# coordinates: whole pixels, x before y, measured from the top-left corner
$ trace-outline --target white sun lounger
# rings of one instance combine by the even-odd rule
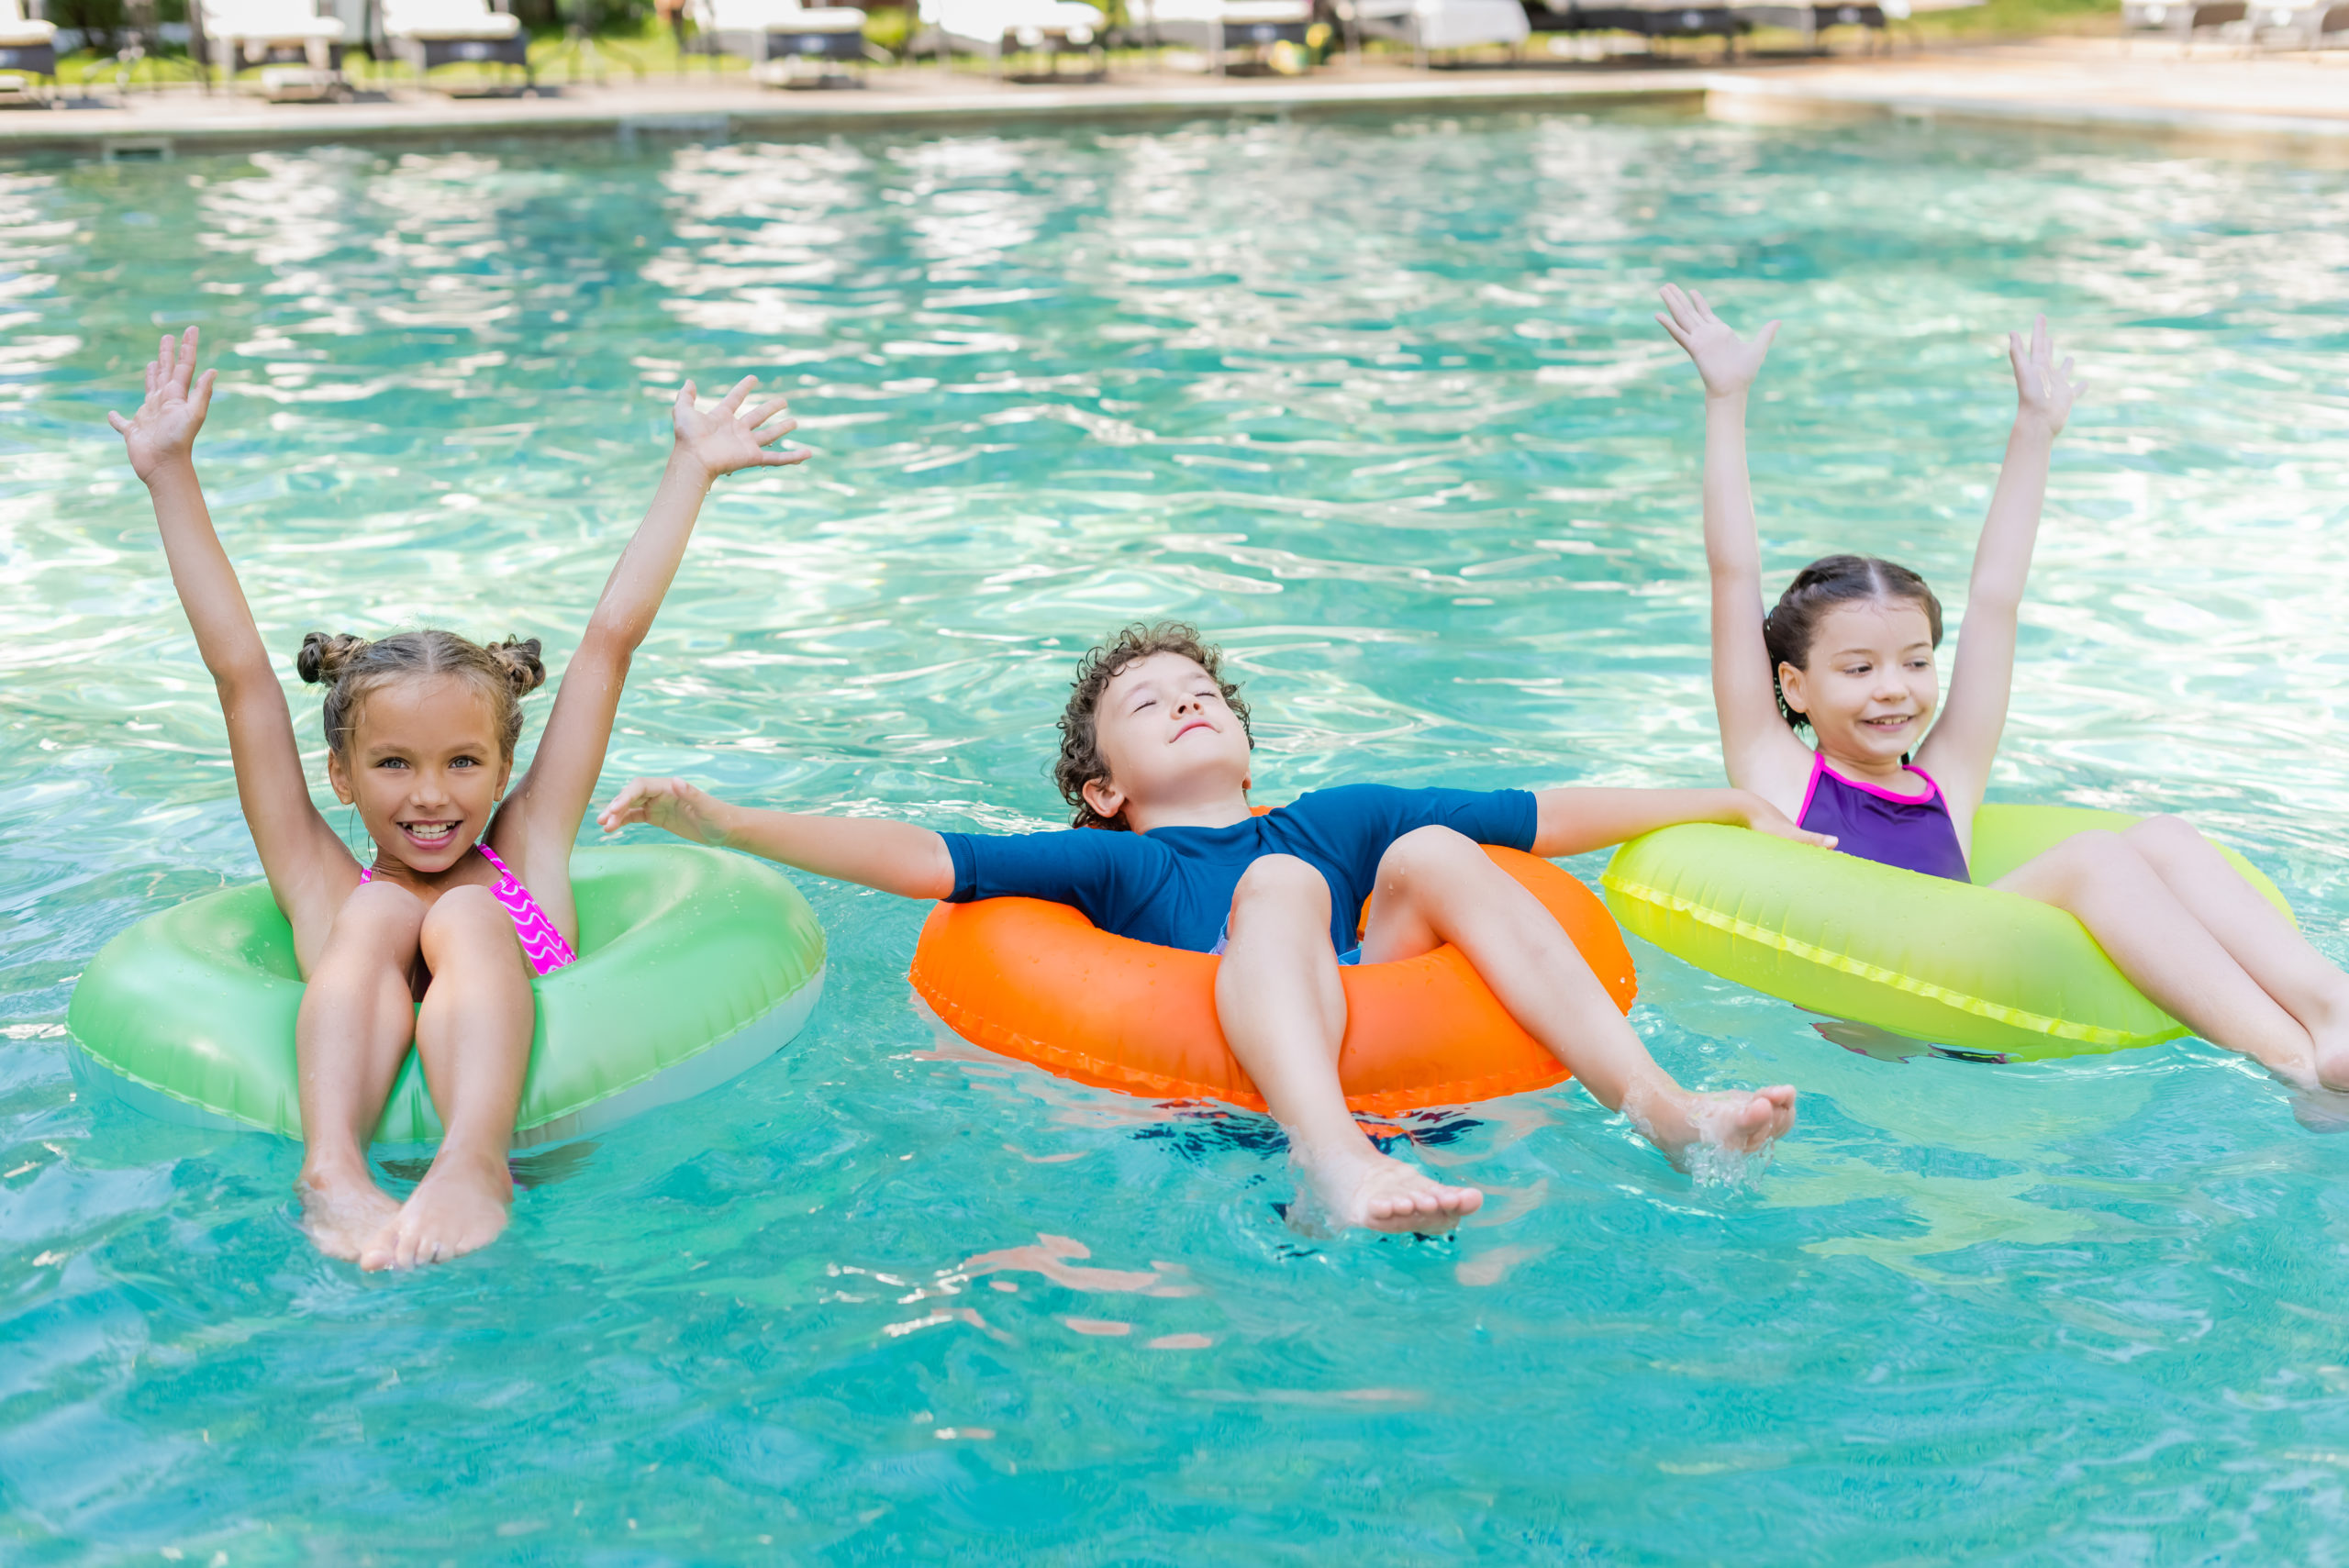
[[[2337,0],[2314,5],[2285,3],[2264,4],[2254,1],[2249,20],[2254,40],[2268,47],[2307,50],[2349,47],[2349,5]]]
[[[866,17],[862,10],[845,6],[802,6],[797,0],[699,0],[696,19],[719,51],[750,59],[754,79],[774,85],[826,81],[832,62],[861,63],[868,58],[863,31]]]
[[[1746,28],[1730,0],[1536,0],[1538,10],[1529,15],[1535,30],[1574,32],[1631,32],[1647,40],[1651,49],[1657,39],[1720,37],[1728,51],[1734,53],[1736,37]]]
[[[1053,73],[1058,75],[1058,55],[1073,50],[1092,58],[1096,75],[1107,70],[1103,38],[1108,22],[1104,12],[1080,0],[920,0],[919,20],[930,28],[941,52],[949,49],[988,56],[1000,74],[1005,55],[1040,51],[1052,58]]]
[[[383,26],[395,55],[406,61],[421,78],[439,67],[457,62],[491,63],[521,68],[526,83],[535,83],[529,56],[529,39],[516,16],[491,8],[485,0],[381,0]]]
[[[200,0],[202,28],[225,80],[232,81],[241,68],[262,66],[262,90],[273,98],[320,97],[339,92],[346,85],[342,73],[343,22],[317,13],[310,0]]]
[[[0,83],[17,83],[13,88],[0,84],[0,93],[22,93],[21,76],[27,74],[55,80],[57,68],[54,43],[55,26],[48,21],[28,17],[17,0],[0,0]]]
[[[2189,48],[2199,35],[2222,34],[2245,23],[2251,10],[2245,0],[2122,0],[2121,28],[2123,37],[2152,35],[2173,39]]]
[[[1283,42],[1302,49],[1313,19],[1312,0],[1129,0],[1128,17],[1152,45],[1175,44],[1200,50],[1218,72],[1223,70],[1230,50],[1258,53]]]
[[[1884,34],[1894,8],[1872,0],[1738,0],[1734,7],[1736,17],[1751,26],[1784,28],[1799,34],[1804,49],[1814,51],[1820,50],[1820,35],[1836,27],[1860,27],[1877,38]]]
[[[1361,34],[1408,43],[1422,65],[1431,52],[1500,44],[1515,48],[1527,39],[1531,29],[1521,0],[1352,0],[1352,19]]]

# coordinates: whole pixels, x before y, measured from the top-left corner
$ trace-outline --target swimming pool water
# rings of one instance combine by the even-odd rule
[[[1334,782],[1711,784],[1720,769],[1705,679],[1696,378],[1648,317],[1660,279],[1696,281],[1740,325],[1786,318],[1752,424],[1770,575],[1832,547],[1883,550],[1928,573],[1954,614],[2012,403],[1998,333],[2045,307],[2092,389],[2059,451],[1998,795],[2193,815],[2276,875],[2328,954],[2348,960],[2349,175],[2010,135],[1553,117],[746,142],[318,152],[0,168],[0,1559],[10,1562],[2335,1562],[2349,1514],[2349,1141],[2261,1073],[2198,1042],[2034,1067],[1874,1060],[1830,1046],[1795,1012],[1642,949],[1639,1027],[1685,1081],[1800,1085],[1802,1123],[1756,1184],[1695,1185],[1571,1086],[1423,1125],[1417,1156],[1493,1195],[1453,1241],[1307,1240],[1278,1218],[1291,1188],[1268,1122],[1153,1111],[936,1041],[903,981],[921,908],[803,879],[832,943],[827,999],[796,1046],[719,1092],[531,1160],[508,1240],[458,1265],[388,1279],[319,1260],[292,1223],[293,1145],[155,1124],[77,1085],[61,1028],[72,979],[104,940],[161,905],[256,874],[211,695],[106,408],[128,408],[159,330],[200,322],[224,384],[199,455],[222,529],[287,679],[301,633],[417,623],[544,636],[559,666],[661,465],[667,389],[761,372],[796,392],[816,463],[722,485],[631,682],[605,781],[678,770],[748,800],[1004,828],[1058,820],[1043,762],[1074,653],[1126,617],[1190,616],[1223,637],[1258,707],[1262,799]]]

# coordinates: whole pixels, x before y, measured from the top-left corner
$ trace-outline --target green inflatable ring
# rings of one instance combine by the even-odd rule
[[[579,962],[536,980],[537,1029],[514,1140],[518,1149],[569,1138],[712,1088],[783,1047],[804,1024],[822,991],[825,937],[805,898],[774,869],[746,858],[686,845],[580,850],[572,863],[582,951]],[[78,981],[69,1007],[68,1031],[89,1063],[82,1078],[166,1119],[300,1135],[294,1038],[303,989],[290,929],[263,884],[205,895],[140,921],[107,943]],[[442,1131],[413,1052],[398,1076],[374,1138],[394,1144],[430,1141]]]
[[[2189,1032],[2126,981],[2072,915],[1987,885],[2062,840],[2088,828],[2124,828],[2142,819],[2124,814],[2046,806],[1985,805],[1976,815],[1969,886],[1739,828],[1694,823],[1664,829],[1621,846],[1602,877],[1607,899],[1624,929],[1704,970],[1810,1010],[1965,1051],[2030,1061],[2128,1049],[2176,1038]],[[2292,912],[2271,881],[2232,850],[2219,846],[2251,884],[2288,917]]]

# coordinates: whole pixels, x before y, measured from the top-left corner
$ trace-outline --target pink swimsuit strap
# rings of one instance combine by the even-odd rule
[[[474,846],[501,876],[489,891],[512,920],[524,953],[535,974],[543,976],[577,962],[577,955],[528,890],[485,843]],[[362,885],[372,880],[373,866],[362,868]]]

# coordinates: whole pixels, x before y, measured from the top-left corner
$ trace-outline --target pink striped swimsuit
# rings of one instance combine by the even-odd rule
[[[510,917],[525,955],[535,974],[544,976],[577,962],[577,955],[527,889],[485,843],[474,847],[501,875],[490,893]],[[373,867],[362,868],[362,884],[373,880]]]

